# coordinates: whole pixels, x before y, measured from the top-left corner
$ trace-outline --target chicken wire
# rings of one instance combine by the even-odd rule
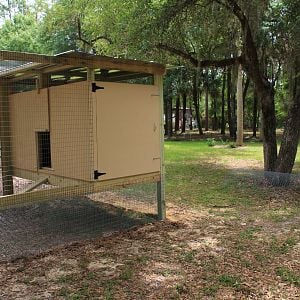
[[[105,192],[90,194],[74,197],[62,197],[56,200],[32,204],[0,210],[0,261],[11,260],[37,254],[51,249],[57,246],[64,246],[72,243],[96,238],[147,223],[155,221],[156,209],[156,187],[154,183],[146,183],[144,184],[137,184],[127,188],[115,189]]]
[[[93,171],[92,166],[98,154],[94,146],[95,133],[92,126],[97,118],[93,112],[94,104],[91,95],[87,68],[77,68],[55,71],[40,76],[45,67],[52,67],[29,62],[3,60],[0,64],[0,135],[1,147],[0,152],[0,229],[0,260],[8,260],[39,253],[54,247],[93,238],[153,221],[157,214],[157,182],[137,179],[124,187],[114,187],[113,182],[104,192],[96,192],[91,182],[102,181],[93,173],[101,173],[101,169]],[[32,199],[32,191],[48,191]],[[23,75],[30,69],[33,73],[32,77],[23,79]],[[9,77],[8,72],[17,71],[21,72],[14,77]],[[118,132],[112,132],[113,137],[118,140]],[[101,70],[97,70],[98,78],[102,77]],[[41,178],[48,179],[36,184]],[[22,198],[13,198],[20,194]],[[115,72],[123,76],[123,72]],[[135,136],[137,142],[140,136]],[[154,84],[151,80],[147,84]],[[122,153],[122,147],[118,150]]]

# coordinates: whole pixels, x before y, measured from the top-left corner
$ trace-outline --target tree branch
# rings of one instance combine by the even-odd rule
[[[95,51],[94,48],[94,43],[101,39],[106,41],[110,44],[112,44],[113,43],[111,39],[105,35],[101,35],[89,41],[84,38],[83,38],[82,34],[81,21],[79,17],[76,18],[77,26],[77,39],[81,41],[85,44],[89,46]]]
[[[241,27],[245,26],[245,24],[247,21],[247,19],[245,15],[240,7],[236,1],[237,0],[227,0],[228,6],[229,7],[231,7],[231,10],[233,13],[239,20],[243,26]]]
[[[81,22],[79,17],[76,18],[77,24],[77,33],[78,37],[77,39],[81,41],[85,44],[91,47],[92,47],[92,43],[83,38],[82,35],[81,26]]]
[[[243,61],[243,56],[240,56],[232,58],[217,60],[203,60],[201,61],[195,58],[191,55],[179,49],[167,45],[161,44],[157,44],[157,48],[164,50],[172,54],[175,54],[188,61],[195,67],[204,68],[211,67],[224,68],[224,67],[233,65],[238,63],[242,63]]]
[[[198,60],[188,53],[185,52],[179,49],[163,44],[159,43],[156,47],[162,50],[164,50],[172,54],[178,55],[179,56],[184,59],[188,61],[194,66],[198,66]]]
[[[109,44],[113,44],[112,40],[107,36],[106,35],[103,35],[99,36],[91,40],[91,43],[95,43],[97,41],[103,39],[101,40],[106,40]]]

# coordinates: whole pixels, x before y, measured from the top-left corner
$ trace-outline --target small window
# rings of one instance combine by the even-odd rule
[[[50,132],[37,132],[37,136],[38,156],[38,163],[39,169],[44,168],[51,168],[51,156],[50,137]]]

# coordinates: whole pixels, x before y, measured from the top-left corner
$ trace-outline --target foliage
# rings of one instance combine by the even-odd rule
[[[21,14],[16,14],[11,20],[7,20],[0,29],[0,48],[3,50],[10,50],[28,52],[35,52],[40,53],[44,51],[43,46],[40,42],[39,29],[39,25],[32,14],[25,15]]]
[[[216,145],[216,141],[215,138],[208,138],[207,141],[208,146],[212,147]]]

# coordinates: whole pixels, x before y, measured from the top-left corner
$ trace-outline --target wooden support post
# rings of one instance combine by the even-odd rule
[[[88,105],[90,106],[91,119],[93,131],[92,130],[91,140],[90,144],[92,145],[91,152],[91,164],[92,168],[91,173],[91,179],[94,180],[93,175],[94,170],[98,170],[98,152],[97,121],[97,98],[95,94],[97,94],[92,92],[92,85],[95,81],[95,70],[91,68],[87,68],[87,77],[89,101]]]
[[[1,80],[0,83],[0,135],[1,151],[0,158],[1,156],[2,186],[2,191],[3,195],[9,195],[13,194],[13,189],[12,166],[12,151],[11,140],[10,125],[9,102],[9,82],[6,80]]]
[[[39,90],[43,88],[47,88],[49,86],[49,82],[50,76],[47,74],[40,73],[38,74],[37,83],[37,89]]]
[[[163,99],[163,77],[160,75],[154,75],[154,84],[159,88],[160,102],[160,139],[161,147],[160,160],[161,164],[160,169],[160,181],[157,182],[157,199],[158,215],[158,219],[161,220],[165,220],[166,218],[165,192],[165,176],[164,155],[164,129],[163,108],[164,104]]]

